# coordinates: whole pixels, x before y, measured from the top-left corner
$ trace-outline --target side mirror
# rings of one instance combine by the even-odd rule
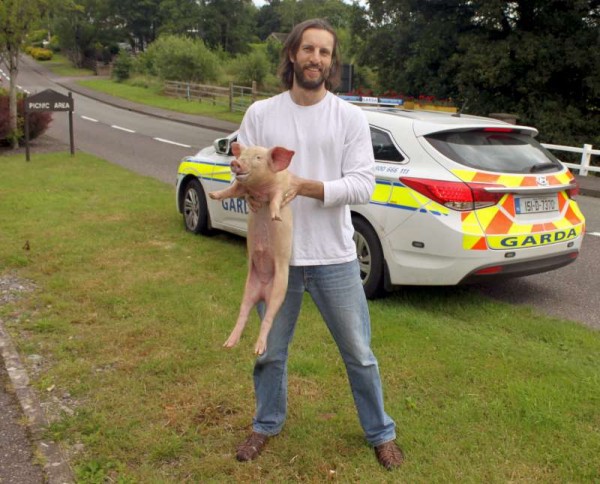
[[[229,155],[231,147],[230,146],[230,140],[227,138],[222,138],[214,141],[213,145],[216,152],[217,153],[223,155]]]

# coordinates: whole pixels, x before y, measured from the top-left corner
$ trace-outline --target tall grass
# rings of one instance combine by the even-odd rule
[[[0,308],[0,315],[15,338],[25,362],[32,353],[43,356],[42,370],[31,369],[33,382],[50,408],[56,408],[49,433],[69,450],[79,482],[316,482],[334,478],[343,482],[594,482],[600,480],[600,334],[570,322],[548,318],[527,309],[490,301],[465,288],[407,289],[370,304],[373,329],[373,348],[380,362],[387,411],[398,424],[398,441],[408,457],[403,468],[391,473],[381,469],[363,438],[340,358],[312,302],[307,298],[301,314],[289,362],[289,417],[283,433],[269,442],[266,452],[256,462],[237,464],[233,449],[248,433],[253,412],[252,349],[259,325],[255,317],[238,347],[228,352],[221,347],[235,321],[245,277],[245,241],[231,236],[197,237],[185,232],[174,206],[173,187],[142,177],[88,155],[34,155],[30,164],[15,156],[0,156],[0,274],[9,272],[36,282],[37,291],[19,302]]]

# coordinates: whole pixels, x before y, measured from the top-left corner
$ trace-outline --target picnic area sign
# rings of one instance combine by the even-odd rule
[[[71,155],[74,155],[73,119],[72,115],[74,108],[74,100],[70,91],[67,96],[50,89],[47,89],[25,99],[25,132],[26,154],[26,160],[30,161],[29,146],[29,115],[31,112],[52,111],[68,111],[69,115],[69,127],[70,147]]]

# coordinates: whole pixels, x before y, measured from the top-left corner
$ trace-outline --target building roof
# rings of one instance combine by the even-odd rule
[[[287,38],[289,34],[289,33],[276,32],[272,32],[267,38],[267,40],[272,38],[278,41],[283,44]]]

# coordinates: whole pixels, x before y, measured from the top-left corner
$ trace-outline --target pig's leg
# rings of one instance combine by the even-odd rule
[[[227,198],[236,198],[240,197],[245,196],[247,192],[245,187],[241,184],[236,181],[226,189],[207,193],[211,199],[220,200]]]
[[[282,220],[280,212],[281,206],[283,199],[284,195],[282,191],[278,191],[272,194],[270,205],[270,210],[271,220],[275,221],[280,221]]]
[[[239,341],[247,323],[252,309],[263,297],[262,285],[259,279],[251,261],[250,261],[248,269],[248,275],[246,281],[244,293],[238,317],[235,326],[223,347],[230,348],[236,345]]]
[[[275,262],[275,271],[272,279],[268,285],[265,296],[266,309],[265,314],[261,322],[259,334],[255,347],[255,354],[260,355],[266,352],[268,335],[271,329],[274,320],[285,299],[288,284],[289,268],[288,261],[285,260],[280,263]]]

